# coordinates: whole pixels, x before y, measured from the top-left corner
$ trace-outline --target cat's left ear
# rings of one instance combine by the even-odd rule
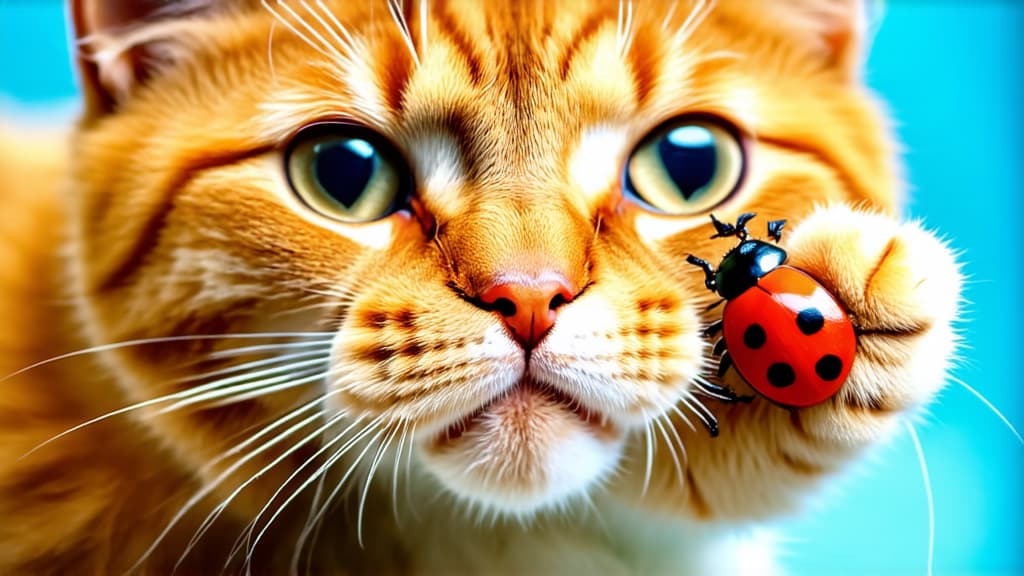
[[[871,39],[869,26],[870,18],[876,17],[879,3],[868,0],[770,0],[767,4],[777,7],[777,13],[772,15],[779,24],[787,29],[788,34],[802,42],[823,58],[828,65],[838,70],[849,80],[856,81],[860,79]]]
[[[166,67],[187,56],[190,39],[188,22],[224,8],[228,0],[71,0],[71,12],[74,24],[77,50],[76,56],[87,115],[94,116],[106,114],[126,100],[143,84]]]

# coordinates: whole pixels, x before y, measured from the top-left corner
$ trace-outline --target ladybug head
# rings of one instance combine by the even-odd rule
[[[733,299],[757,284],[758,280],[772,270],[786,262],[787,254],[783,249],[775,245],[758,240],[745,240],[728,252],[721,262],[715,275],[715,281],[719,295],[727,300]]]

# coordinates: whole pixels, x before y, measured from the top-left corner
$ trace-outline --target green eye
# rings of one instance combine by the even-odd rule
[[[671,122],[655,130],[635,149],[627,164],[623,184],[625,192],[656,211],[674,215],[685,215],[705,212],[724,201],[739,187],[744,171],[744,157],[742,147],[734,132],[716,122],[705,119],[682,118]]]
[[[308,206],[323,215],[344,222],[355,223],[372,221],[388,216],[403,206],[410,194],[410,173],[397,151],[378,134],[363,127],[344,123],[321,123],[312,125],[299,132],[286,151],[286,167],[290,185],[299,198]]]

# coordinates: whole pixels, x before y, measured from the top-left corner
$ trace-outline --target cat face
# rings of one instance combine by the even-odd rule
[[[388,450],[406,451],[440,486],[461,500],[507,513],[524,514],[561,505],[608,482],[644,434],[665,433],[664,420],[708,418],[699,405],[699,378],[707,367],[702,314],[711,301],[700,271],[685,264],[686,254],[722,255],[732,242],[709,240],[708,213],[727,219],[746,211],[797,222],[817,204],[843,200],[892,209],[894,184],[878,118],[850,75],[850,66],[813,12],[784,29],[746,3],[678,4],[438,2],[400,9],[349,2],[198,3],[191,18],[163,11],[142,27],[119,28],[132,14],[78,9],[79,28],[96,29],[84,67],[91,101],[76,142],[72,281],[86,333],[97,343],[204,335],[160,346],[124,348],[106,356],[129,396],[141,401],[169,395],[185,400],[153,405],[143,419],[183,462],[212,479],[238,461],[221,453],[269,421],[293,432],[247,461],[219,489],[230,492],[277,456],[282,463],[254,483],[253,491],[274,489],[307,461],[331,459],[343,470],[380,462]],[[780,1],[762,10],[794,14],[803,4]]]

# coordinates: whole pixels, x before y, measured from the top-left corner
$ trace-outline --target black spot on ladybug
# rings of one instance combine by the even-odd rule
[[[782,388],[791,385],[795,380],[795,373],[793,369],[789,364],[783,363],[774,363],[768,368],[767,375],[768,380],[771,385],[777,388]]]
[[[766,340],[766,334],[763,328],[758,323],[753,323],[747,327],[744,333],[743,340],[747,348],[755,350],[761,348],[764,344]]]
[[[836,379],[842,371],[842,362],[840,358],[834,355],[828,354],[819,359],[815,366],[815,371],[819,377],[826,381],[831,381]]]
[[[824,318],[821,312],[816,308],[811,307],[803,310],[797,314],[797,324],[800,330],[806,335],[812,335],[821,330],[824,324]]]

